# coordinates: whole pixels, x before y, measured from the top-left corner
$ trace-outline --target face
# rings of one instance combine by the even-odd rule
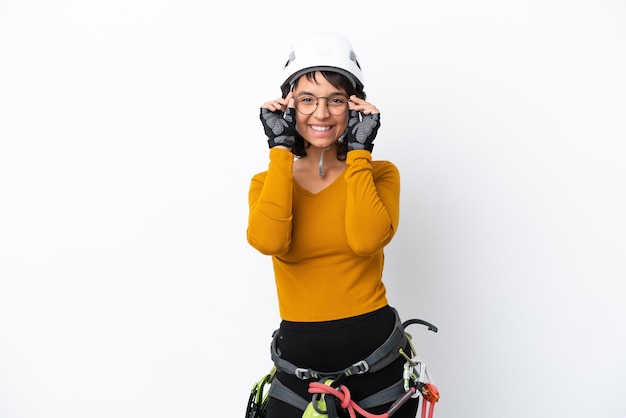
[[[296,102],[296,128],[306,141],[315,147],[326,148],[336,143],[341,134],[346,130],[348,121],[348,97],[345,90],[335,87],[327,81],[321,73],[317,72],[314,80],[310,80],[305,76],[300,77],[294,87],[294,98]],[[317,100],[317,106],[313,105]],[[303,114],[311,112],[311,114]]]

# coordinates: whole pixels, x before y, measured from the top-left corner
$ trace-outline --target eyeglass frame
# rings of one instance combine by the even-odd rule
[[[305,113],[298,109],[298,97],[294,98],[295,102],[295,107],[297,111],[306,116],[311,115],[317,111],[319,103],[319,99],[326,99],[326,107],[331,115],[336,116],[341,116],[346,113],[349,109],[349,98],[346,94],[342,93],[337,93],[327,97],[325,96],[315,96],[308,93],[303,94],[303,95],[311,98],[315,98],[316,102],[315,103],[315,109],[309,113]],[[337,96],[341,97],[346,98],[346,105],[345,109],[342,113],[338,114],[334,114],[330,109],[329,104],[330,99]]]

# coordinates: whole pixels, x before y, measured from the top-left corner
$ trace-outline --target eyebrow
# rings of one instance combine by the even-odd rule
[[[336,91],[329,94],[328,97],[339,95],[347,97],[349,96],[347,94],[340,91]],[[316,96],[311,92],[305,91],[301,91],[295,96],[308,95],[309,95],[317,97],[325,97],[323,96]]]

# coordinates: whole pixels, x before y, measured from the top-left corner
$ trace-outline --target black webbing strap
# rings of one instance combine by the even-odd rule
[[[399,350],[406,345],[407,339],[403,325],[395,308],[392,308],[395,314],[396,320],[392,333],[384,343],[366,358],[343,370],[330,372],[322,372],[311,369],[297,367],[290,362],[281,358],[277,343],[278,330],[274,331],[272,336],[271,351],[271,357],[277,369],[283,372],[294,375],[300,379],[304,380],[311,379],[319,379],[325,377],[330,377],[337,378],[341,376],[347,376],[369,372],[375,372],[385,367],[393,362],[399,355]]]
[[[357,402],[360,407],[367,410],[368,409],[378,406],[394,402],[400,397],[406,393],[406,390],[404,388],[404,380],[402,379],[394,384]]]

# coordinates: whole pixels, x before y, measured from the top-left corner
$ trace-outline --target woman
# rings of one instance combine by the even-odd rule
[[[332,385],[348,387],[352,399],[358,402],[401,381],[406,360],[398,351],[397,347],[407,349],[406,340],[396,340],[383,362],[373,362],[360,371],[356,366],[382,346],[393,335],[397,336],[398,316],[388,303],[382,277],[384,258],[383,248],[392,240],[398,226],[400,181],[397,167],[389,161],[373,161],[371,153],[380,122],[379,110],[366,100],[361,69],[349,41],[335,34],[316,34],[294,45],[285,68],[281,97],[262,104],[260,117],[268,139],[270,160],[268,170],[252,177],[249,195],[248,242],[257,250],[272,257],[281,321],[273,342],[273,357],[278,369],[272,388],[279,385],[309,402],[313,399],[309,391],[310,383],[330,377],[337,381]],[[291,397],[272,393],[265,412],[268,418],[303,417],[303,403],[298,406],[284,400]],[[408,401],[393,415],[398,418],[416,416],[418,401],[407,397]],[[367,412],[385,413],[398,395],[382,404],[371,402]]]

